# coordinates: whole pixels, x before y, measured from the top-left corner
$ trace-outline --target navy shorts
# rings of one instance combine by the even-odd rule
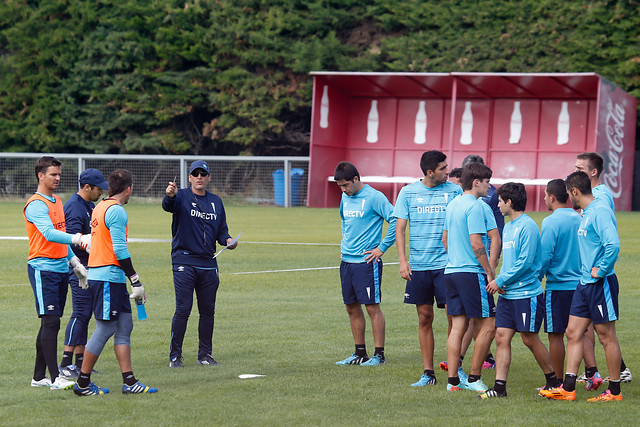
[[[577,286],[572,302],[570,311],[570,315],[583,318],[588,318],[592,320],[594,324],[599,324],[617,320],[619,316],[618,305],[618,296],[619,286],[616,274],[613,274],[590,284]]]
[[[573,297],[575,291],[571,290],[559,290],[555,291],[545,291],[545,333],[565,333],[568,324],[569,314]]]
[[[506,328],[514,330],[518,332],[527,332],[538,333],[542,324],[545,313],[544,296],[541,294],[535,297],[519,299],[507,299],[499,295],[496,312],[495,328]]]
[[[447,292],[446,296],[447,308],[447,314],[453,316],[460,315],[464,315],[468,318],[480,318],[495,317],[495,304],[493,296],[488,294],[486,290],[487,281],[486,274],[478,273],[459,272],[455,273],[445,274],[445,279],[447,283]]]
[[[35,269],[30,265],[28,265],[28,276],[34,293],[36,309],[38,316],[51,315],[62,317],[66,301],[69,274],[67,272],[63,273],[54,272]]]
[[[444,275],[444,269],[436,269],[438,270],[412,271],[411,276],[411,280],[406,282],[404,298],[404,303],[419,305],[433,305],[435,300],[438,308],[444,308],[446,303],[446,281]]]
[[[132,313],[129,296],[125,283],[114,283],[103,281],[89,280],[89,288],[91,292],[92,300],[92,306],[94,315],[97,320],[117,320],[120,313]]]
[[[342,261],[340,267],[340,272],[343,298],[344,304],[352,304],[357,302],[361,304],[377,304],[381,302],[382,261],[378,260],[376,263],[372,262],[368,263],[349,263]]]

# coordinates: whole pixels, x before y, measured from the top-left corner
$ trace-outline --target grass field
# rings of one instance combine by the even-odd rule
[[[3,334],[0,346],[0,421],[2,425],[86,424],[101,425],[362,425],[541,425],[575,425],[598,422],[620,425],[633,425],[640,415],[637,402],[640,377],[622,387],[624,402],[605,404],[588,404],[585,399],[596,394],[579,389],[577,402],[554,402],[536,396],[535,387],[545,384],[536,362],[517,336],[514,340],[507,399],[479,401],[473,392],[446,393],[446,375],[437,370],[438,386],[415,388],[409,386],[422,374],[415,309],[403,303],[404,283],[399,276],[395,246],[384,255],[383,308],[387,323],[386,365],[378,367],[336,366],[335,362],[353,352],[353,342],[340,293],[338,268],[340,225],[337,209],[324,209],[226,206],[231,235],[243,231],[239,248],[220,255],[221,284],[218,294],[213,356],[222,364],[216,368],[197,366],[197,310],[191,316],[184,347],[184,369],[168,369],[169,334],[174,305],[169,243],[130,243],[131,258],[146,288],[148,321],[135,321],[132,349],[134,373],[145,383],[160,388],[156,395],[124,396],[119,392],[121,378],[110,340],[95,368],[101,372],[91,377],[98,385],[113,389],[111,395],[79,399],[70,391],[56,392],[28,387],[34,364],[34,343],[39,324],[26,272],[26,240],[1,240],[0,250],[3,268],[0,280],[0,316]],[[621,286],[618,332],[625,361],[635,375],[640,375],[639,341],[635,329],[640,319],[640,213],[617,213],[622,252],[616,268]],[[158,205],[133,201],[128,205],[130,238],[170,239],[170,216]],[[25,236],[21,202],[0,202],[0,236]],[[435,362],[445,359],[446,319],[443,311],[437,311],[434,323],[436,342]],[[59,350],[71,310],[70,294],[59,338]],[[595,347],[602,376],[608,375],[600,344]],[[248,373],[264,374],[262,378],[242,380],[237,375]],[[493,386],[494,371],[485,371],[483,380]],[[371,352],[374,346],[368,322],[367,343]],[[546,214],[538,213],[530,215],[539,223]]]

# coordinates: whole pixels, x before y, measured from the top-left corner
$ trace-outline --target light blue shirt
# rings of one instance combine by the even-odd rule
[[[482,206],[474,196],[470,194],[462,194],[454,199],[447,207],[445,221],[444,230],[447,230],[447,242],[448,256],[449,260],[445,270],[445,274],[461,272],[480,273],[486,273],[473,252],[470,240],[470,235],[475,234],[486,235],[485,215]]]
[[[126,229],[128,221],[128,216],[124,208],[120,205],[114,204],[108,208],[105,214],[105,226],[109,229],[113,245],[114,252],[118,260],[130,258],[127,246],[127,242]],[[126,276],[124,272],[120,267],[113,265],[89,268],[88,280],[107,281],[113,283],[126,283]]]
[[[507,223],[503,230],[502,253],[503,260],[500,273],[496,278],[496,284],[505,290],[506,294],[500,295],[506,299],[517,299],[530,298],[541,294],[543,290],[539,279],[538,279],[541,261],[541,252],[540,233],[537,225],[527,214],[522,214],[518,218]]]
[[[615,216],[604,199],[596,197],[583,211],[583,215],[578,234],[578,238],[581,262],[581,285],[593,283],[599,280],[591,277],[591,271],[593,267],[599,267],[598,276],[603,278],[615,273],[614,268],[620,249],[620,242],[617,230],[617,224]]]
[[[491,207],[482,199],[477,199],[481,204],[485,218],[485,224],[487,232],[492,230],[498,228],[494,213]],[[487,254],[490,255],[490,250],[491,240],[487,234],[483,234],[482,239],[483,243],[487,251]]]
[[[448,260],[447,253],[442,242],[442,236],[447,206],[454,198],[462,193],[461,187],[448,181],[432,188],[425,186],[420,180],[402,188],[399,193],[393,213],[394,217],[407,220],[409,225],[410,258],[409,256],[410,267],[414,271],[421,271],[441,269],[446,267]]]
[[[611,210],[615,213],[615,207],[613,195],[609,189],[604,184],[600,184],[592,189],[592,195],[596,198],[600,198],[605,200],[608,204]]]
[[[575,290],[580,280],[581,275],[580,268],[580,261],[578,241],[578,231],[582,218],[577,212],[570,208],[559,208],[542,220],[541,231],[542,259],[539,279],[541,280],[546,275],[546,284],[545,289],[549,291]]]
[[[384,252],[395,242],[395,231],[396,219],[393,215],[393,207],[384,194],[366,184],[356,195],[348,196],[343,192],[340,207],[340,216],[342,220],[342,237],[341,246],[342,260],[346,262],[355,263],[365,262],[366,256],[364,252],[377,248]],[[385,238],[381,241],[384,221],[388,222],[389,226]]]

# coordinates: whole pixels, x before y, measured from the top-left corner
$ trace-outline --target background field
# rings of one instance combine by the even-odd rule
[[[28,387],[33,368],[34,344],[38,324],[26,271],[26,240],[0,240],[0,258],[3,266],[0,281],[0,316],[3,334],[0,349],[0,417],[2,425],[70,424],[121,425],[133,423],[151,425],[250,425],[355,425],[448,425],[460,423],[467,425],[574,425],[596,420],[615,425],[633,424],[639,416],[637,401],[640,377],[622,387],[624,402],[605,405],[587,404],[585,399],[595,394],[579,389],[577,402],[552,402],[536,396],[535,388],[545,381],[532,356],[516,336],[513,345],[514,355],[508,384],[509,398],[495,401],[478,401],[473,392],[445,393],[446,375],[436,371],[439,383],[436,387],[411,388],[422,372],[415,308],[403,304],[404,282],[399,278],[395,246],[384,256],[383,309],[387,322],[386,365],[381,367],[337,366],[333,363],[353,352],[353,342],[340,294],[338,276],[340,227],[337,209],[324,209],[226,206],[231,234],[243,231],[239,248],[220,255],[221,285],[218,294],[213,356],[223,364],[216,368],[197,366],[197,311],[192,315],[184,345],[184,369],[168,369],[168,344],[174,301],[168,243],[129,243],[133,261],[147,290],[149,320],[135,323],[132,349],[134,372],[144,383],[159,387],[158,395],[124,396],[119,393],[121,378],[110,341],[98,362],[93,381],[114,391],[107,396],[81,399],[69,391],[56,392]],[[640,318],[639,257],[640,213],[617,213],[623,249],[616,268],[621,284],[619,335],[625,361],[635,375],[640,375],[636,326]],[[130,238],[170,239],[170,217],[159,205],[133,200],[127,207],[130,218]],[[0,202],[0,236],[25,236],[21,203]],[[445,358],[446,317],[438,310],[434,324],[436,339],[436,363]],[[607,376],[601,345],[595,347],[602,375]],[[70,295],[60,334],[60,344],[71,309]],[[259,373],[267,377],[247,380],[237,379],[242,373]],[[492,386],[495,372],[485,370],[484,381]],[[367,329],[367,344],[372,351],[371,328]],[[531,214],[539,224],[546,214]],[[269,272],[265,271],[303,269],[298,271]]]

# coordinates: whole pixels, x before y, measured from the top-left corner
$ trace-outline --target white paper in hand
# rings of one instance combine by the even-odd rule
[[[239,232],[237,236],[226,246],[224,247],[216,253],[213,257],[214,258],[215,258],[228,248],[233,245],[237,243],[241,235],[241,232]]]

